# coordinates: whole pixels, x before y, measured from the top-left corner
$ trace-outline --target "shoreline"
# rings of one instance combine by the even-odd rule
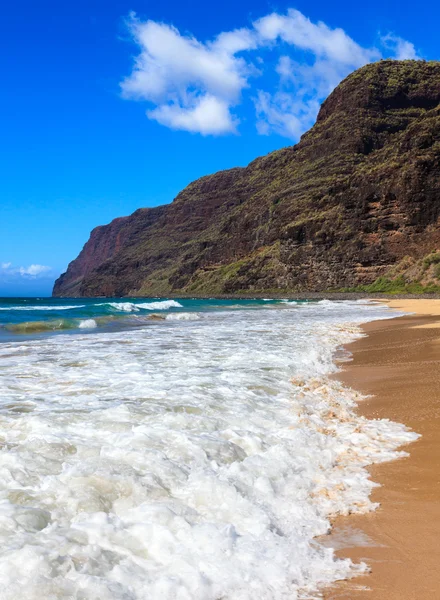
[[[122,300],[139,299],[161,300],[170,299],[184,299],[207,300],[213,299],[224,300],[259,300],[267,298],[273,299],[302,300],[354,300],[373,299],[385,302],[390,299],[390,294],[385,292],[333,292],[329,291],[317,292],[294,292],[288,291],[284,292],[280,291],[252,292],[247,293],[214,294],[181,293],[175,293],[154,295],[122,296],[118,297],[98,296],[48,296],[47,298],[57,300],[94,300],[106,298],[117,298]],[[391,295],[393,299],[427,300],[435,300],[440,299],[440,293],[432,293],[414,294],[408,293],[397,293]]]
[[[402,423],[423,436],[414,443],[400,448],[409,454],[406,458],[371,466],[368,470],[373,481],[381,485],[372,492],[371,501],[381,504],[375,512],[336,518],[331,533],[320,543],[337,548],[337,556],[351,558],[354,563],[364,561],[370,568],[372,573],[339,582],[323,592],[325,600],[437,600],[440,596],[440,551],[438,543],[440,532],[440,334],[440,301],[423,299],[402,301],[393,300],[388,303],[390,307],[417,314],[367,323],[361,327],[368,336],[355,341],[348,346],[353,358],[351,362],[343,365],[342,370],[332,377],[368,396],[358,407],[358,413],[369,418],[385,418]]]

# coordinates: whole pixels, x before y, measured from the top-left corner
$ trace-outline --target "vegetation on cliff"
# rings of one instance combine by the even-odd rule
[[[440,251],[433,251],[426,256],[417,260],[410,256],[405,257],[385,274],[372,283],[367,285],[360,285],[353,288],[347,288],[337,291],[344,292],[357,292],[376,293],[399,294],[407,294],[440,293]]]
[[[362,68],[345,79],[322,105],[315,126],[303,136],[298,144],[257,159],[244,168],[237,168],[200,178],[184,189],[171,204],[151,209],[140,209],[131,215],[94,230],[79,256],[55,284],[54,295],[60,296],[206,294],[322,291],[332,289],[365,289],[407,286],[415,284],[422,288],[436,287],[440,268],[434,258],[440,239],[440,63],[417,61],[381,61]]]

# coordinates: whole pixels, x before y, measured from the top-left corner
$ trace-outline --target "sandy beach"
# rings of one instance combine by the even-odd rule
[[[382,485],[373,492],[372,500],[381,504],[377,511],[366,515],[338,518],[328,543],[338,549],[338,555],[367,563],[371,569],[371,574],[337,584],[325,594],[326,600],[353,600],[360,599],[385,600],[438,600],[440,596],[440,334],[440,300],[394,300],[389,303],[390,307],[417,314],[392,320],[367,324],[364,329],[368,336],[349,345],[354,359],[336,377],[346,384],[372,397],[359,404],[359,412],[369,418],[386,418],[403,423],[423,436],[418,441],[406,447],[409,457],[370,468],[372,480]]]

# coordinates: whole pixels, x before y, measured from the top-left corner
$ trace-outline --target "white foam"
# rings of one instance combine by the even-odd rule
[[[80,321],[79,326],[80,329],[92,329],[97,327],[97,322],[93,319],[88,319]]]
[[[108,306],[116,310],[126,312],[131,312],[138,311],[139,309],[136,304],[129,302],[109,302],[107,303],[98,303],[97,306]]]
[[[166,310],[172,308],[181,308],[182,304],[174,300],[166,300],[162,301],[153,302],[145,303],[140,303],[136,305],[141,308],[149,310]]]
[[[210,312],[209,318],[181,323],[159,324],[129,331],[70,336],[61,335],[48,339],[0,344],[1,377],[0,438],[5,451],[0,453],[0,582],[2,600],[64,599],[100,600],[275,600],[316,597],[316,588],[353,573],[350,561],[336,559],[332,550],[316,543],[314,537],[327,531],[332,514],[372,510],[369,494],[373,486],[365,466],[398,457],[397,446],[417,438],[400,425],[384,420],[367,420],[353,412],[359,395],[326,377],[336,368],[331,359],[336,348],[360,336],[356,323],[391,315],[385,308],[341,302],[324,311],[316,303],[305,308]]]
[[[166,315],[166,320],[187,320],[189,321],[198,320],[201,318],[199,314],[195,312],[178,312],[174,313],[170,313]]]
[[[172,308],[179,308],[183,306],[180,303],[174,300],[165,300],[163,301],[158,301],[146,303],[120,302],[101,303],[97,305],[100,306],[107,305],[119,311],[130,312],[137,312],[142,309],[147,310],[166,310]]]

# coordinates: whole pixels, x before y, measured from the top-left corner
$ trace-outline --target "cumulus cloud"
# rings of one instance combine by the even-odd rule
[[[292,139],[298,139],[307,127],[307,124],[312,124],[319,109],[319,103],[315,98],[307,101],[290,93],[287,93],[282,91],[272,94],[260,90],[255,99],[255,105],[257,117],[257,130],[260,135],[268,135],[273,132]]]
[[[168,127],[203,134],[201,135],[214,134],[222,134],[236,131],[236,120],[231,116],[227,102],[212,95],[204,95],[193,99],[189,108],[174,104],[164,104],[153,110],[146,112],[149,117]]]
[[[26,267],[21,266],[15,268],[11,262],[0,262],[0,274],[4,276],[13,277],[37,278],[49,275],[52,270],[52,268],[48,266],[37,264],[32,264]]]
[[[400,60],[416,59],[420,59],[413,43],[403,39],[400,37],[392,34],[388,34],[381,37],[381,41],[384,47],[390,51],[390,57]]]
[[[37,264],[31,264],[30,266],[26,267],[21,267],[19,268],[19,272],[22,276],[24,275],[28,275],[34,277],[36,277],[46,273],[51,270],[51,267],[43,265]]]
[[[286,16],[273,13],[260,19],[253,24],[263,43],[267,41],[275,42],[279,39],[297,48],[312,52],[315,56],[351,66],[355,64],[361,65],[380,58],[380,53],[375,49],[366,49],[361,47],[340,28],[332,29],[322,22],[313,23],[298,10],[288,9]]]
[[[149,20],[144,22],[131,13],[128,23],[132,38],[139,50],[131,74],[121,82],[122,97],[149,102],[150,106],[146,112],[148,117],[169,128],[207,135],[236,133],[240,122],[237,112],[246,94],[254,101],[257,119],[256,125],[258,133],[267,135],[273,132],[296,140],[314,121],[321,102],[344,77],[357,68],[386,56],[400,59],[417,58],[417,53],[412,43],[392,34],[380,37],[380,48],[361,46],[341,28],[332,28],[322,22],[314,23],[298,10],[290,9],[284,14],[272,13],[255,21],[248,27],[219,33],[215,39],[203,42],[188,34],[183,34],[173,26]],[[276,69],[264,66],[273,64],[275,59]]]
[[[250,48],[254,43],[251,34],[246,30],[239,30],[220,34],[214,41],[203,44],[193,37],[181,35],[176,28],[152,21],[141,22],[132,16],[130,26],[134,40],[141,49],[132,72],[121,84],[123,96],[127,98],[142,99],[156,104],[157,108],[148,111],[146,115],[169,127],[207,134],[215,134],[235,132],[237,121],[231,115],[229,108],[239,102],[242,89],[247,86],[247,77],[250,70],[245,60],[234,55],[239,51]]]

